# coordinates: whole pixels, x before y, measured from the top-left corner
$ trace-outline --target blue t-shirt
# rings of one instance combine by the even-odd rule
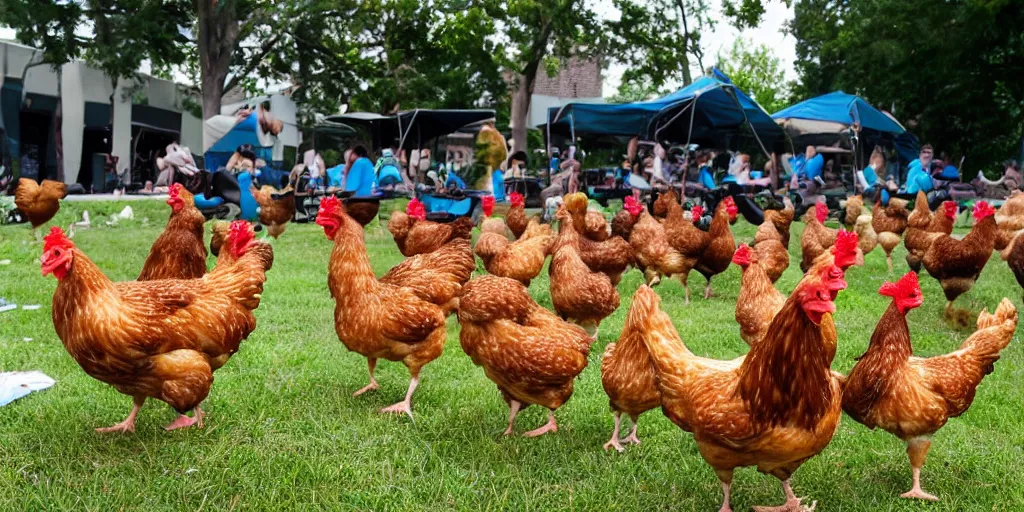
[[[909,194],[915,194],[919,191],[923,191],[928,192],[932,190],[933,185],[930,177],[928,173],[923,167],[920,160],[914,160],[908,167],[906,186],[906,192]]]
[[[345,190],[350,192],[354,192],[354,196],[363,197],[372,195],[374,183],[376,175],[373,163],[367,157],[361,157],[355,161],[349,171],[347,180]]]
[[[868,187],[874,186],[878,182],[878,177],[875,171],[872,166],[867,166],[863,171],[864,178],[868,185]]]
[[[713,175],[711,172],[710,167],[705,166],[700,169],[700,175],[699,180],[700,184],[710,190],[716,188],[717,184],[715,183]]]
[[[558,157],[552,157],[550,161],[550,166],[549,168],[554,171],[559,169],[560,163],[560,161]]]
[[[822,173],[824,165],[824,158],[819,154],[816,155],[806,162],[806,163],[803,167],[803,171],[802,173],[806,179],[811,180],[822,176]]]

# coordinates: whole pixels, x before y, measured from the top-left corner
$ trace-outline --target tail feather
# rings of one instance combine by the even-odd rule
[[[633,296],[633,300],[627,315],[626,324],[639,331],[659,373],[671,372],[676,365],[676,360],[685,355],[692,355],[678,334],[669,317],[660,308],[660,298],[648,285],[642,285]]]
[[[988,362],[993,362],[999,358],[999,354],[1009,343],[1016,329],[1018,320],[1017,310],[1009,299],[1004,298],[999,305],[994,313],[990,314],[986,309],[979,314],[977,322],[977,331],[967,338],[961,346],[961,350],[966,350],[972,353],[978,358]]]
[[[259,306],[267,271],[271,268],[273,261],[273,248],[267,243],[257,243],[233,264],[225,265],[220,265],[203,277],[212,288],[230,296],[238,303],[251,311]]]

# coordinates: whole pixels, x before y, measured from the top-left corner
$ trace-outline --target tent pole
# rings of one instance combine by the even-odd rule
[[[749,119],[742,105],[739,101],[735,94],[735,88],[730,88],[730,94],[736,103],[743,115],[745,123],[750,126],[752,132],[755,138],[763,152],[766,157],[771,158],[771,156],[763,144],[759,136],[753,126],[749,121]]]
[[[692,107],[694,102],[691,102],[687,105],[671,118],[666,122],[660,125],[655,131],[653,137],[655,141],[658,139],[660,133],[663,129],[671,124],[679,117]],[[692,118],[691,120],[691,128],[692,126]]]

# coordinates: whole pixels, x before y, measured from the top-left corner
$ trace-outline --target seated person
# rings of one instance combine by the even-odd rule
[[[856,177],[857,181],[855,189],[861,193],[867,202],[873,202],[884,185],[879,178],[879,174],[885,170],[886,166],[885,157],[880,148],[876,148],[870,157],[869,164],[865,169],[856,172]]]
[[[910,163],[908,167],[906,184],[904,184],[903,191],[907,194],[914,195],[919,191],[930,192],[934,186],[931,177],[931,165],[933,157],[933,149],[931,145],[926,144],[920,148],[919,158]]]
[[[835,160],[829,160],[826,164],[822,174],[822,177],[824,181],[824,187],[827,189],[838,189],[843,187],[843,185],[839,173],[835,171]]]
[[[368,151],[363,145],[356,145],[349,154],[344,172],[343,189],[348,192],[352,192],[354,196],[361,197],[372,196],[375,184],[375,173],[373,164],[368,157]]]
[[[507,172],[506,173],[506,178],[515,179],[521,179],[526,177],[525,170],[527,156],[524,151],[518,151],[509,156],[506,165]]]
[[[386,148],[382,151],[382,155],[378,160],[374,168],[377,183],[379,188],[387,190],[392,190],[398,185],[404,183],[403,178],[399,170],[400,163],[398,159],[394,157],[394,152],[390,149]]]
[[[698,197],[718,187],[718,185],[715,181],[713,172],[710,166],[710,153],[703,151],[697,154],[697,178],[695,182],[687,183],[686,192],[686,197]]]
[[[233,166],[225,169],[229,173],[236,175],[243,172],[246,172],[252,175],[256,167],[256,162],[257,158],[255,154],[251,149],[241,148],[237,158],[232,157],[232,162]]]
[[[649,174],[650,183],[654,187],[661,189],[666,189],[670,184],[665,172],[665,165],[666,151],[660,143],[656,143],[652,151],[652,156],[650,160],[650,168],[644,171]]]
[[[812,193],[816,192],[818,187],[824,185],[823,175],[824,163],[823,157],[817,153],[816,148],[812,145],[808,145],[802,161],[798,159],[792,162],[794,172],[791,181],[790,188],[795,189],[799,188],[806,189]]]
[[[551,158],[549,164],[549,171],[557,173],[560,168],[559,151],[558,147],[551,147]]]
[[[204,153],[215,144],[237,125],[243,123],[251,123],[259,141],[261,147],[273,147],[283,128],[283,122],[264,109],[262,105],[258,105],[255,109],[249,108],[240,109],[235,115],[220,115],[214,116],[204,121],[203,135],[204,139],[203,148]]]
[[[326,166],[321,154],[315,151],[315,149],[309,149],[303,153],[303,164],[308,172],[309,176],[308,188],[313,189],[320,188],[325,185],[324,175],[326,172]]]
[[[1002,177],[997,180],[988,180],[980,170],[977,177],[978,184],[982,188],[984,197],[995,198],[1003,198],[1008,197],[1014,190],[1019,190],[1022,183],[1022,177],[1019,163],[1014,160],[1009,160],[1004,163],[1004,171]]]

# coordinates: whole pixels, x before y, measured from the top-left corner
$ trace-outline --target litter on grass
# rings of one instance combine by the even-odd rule
[[[55,384],[55,380],[44,374],[38,371],[28,371],[26,372],[10,372],[0,373],[0,406],[4,406],[35,391],[47,389]]]
[[[22,306],[22,310],[27,310],[31,311],[32,310],[37,310],[41,308],[41,305],[37,304],[33,304],[35,305],[24,305]]]

